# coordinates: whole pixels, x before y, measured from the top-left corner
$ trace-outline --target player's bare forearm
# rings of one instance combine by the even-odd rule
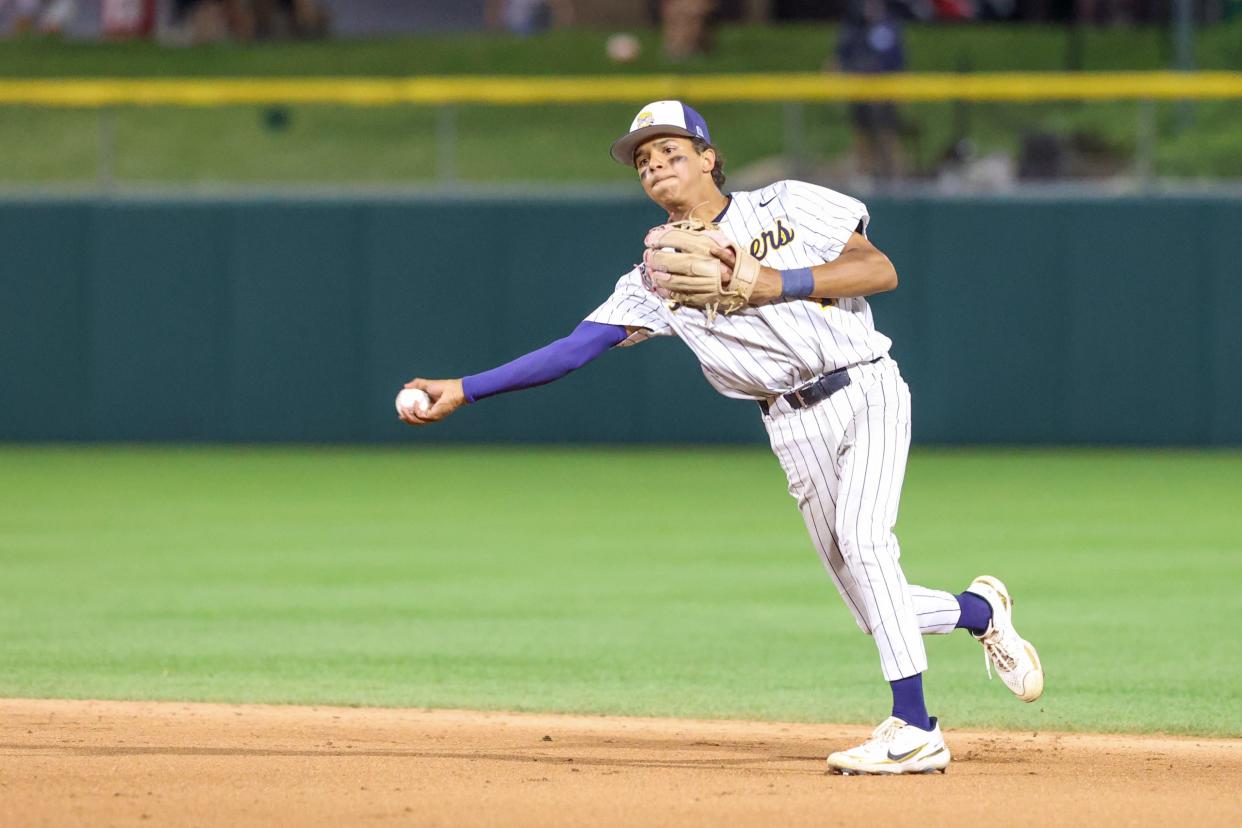
[[[864,297],[896,289],[898,282],[897,272],[888,257],[859,233],[854,233],[843,251],[831,262],[816,265],[811,270],[815,285],[809,298],[835,298]],[[780,270],[764,266],[760,268],[759,276],[749,302],[753,305],[760,305],[781,299],[783,290],[783,282]],[[731,268],[736,264],[731,250],[712,251],[727,266]]]
[[[898,279],[895,268],[886,255],[869,243],[865,246],[848,247],[834,261],[812,267],[814,282],[811,298],[836,298],[863,297],[893,290],[897,287]]]
[[[870,251],[857,250],[844,252],[832,262],[812,267],[814,286],[809,298],[841,298],[869,296],[894,289],[897,285],[897,274],[891,263],[884,254],[874,248]],[[751,297],[751,304],[757,305],[781,299],[783,282],[780,271],[765,267],[761,271],[755,290]]]

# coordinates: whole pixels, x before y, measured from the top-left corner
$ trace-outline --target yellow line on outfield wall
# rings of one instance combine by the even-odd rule
[[[63,107],[146,106],[211,106],[288,103],[386,106],[401,104],[497,104],[502,105],[625,102],[630,104],[675,97],[693,102],[829,101],[883,99],[910,101],[962,100],[1001,101],[1242,98],[1242,72],[1129,72],[1125,73],[1040,73],[898,74],[878,76],[854,76],[808,73],[798,74],[596,77],[481,77],[238,79],[73,79],[39,80],[0,79],[0,105]]]

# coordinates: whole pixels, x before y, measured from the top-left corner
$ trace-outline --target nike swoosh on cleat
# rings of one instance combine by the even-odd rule
[[[902,762],[912,757],[924,748],[927,745],[921,745],[906,753],[901,755],[895,755],[890,751],[887,752],[887,758],[893,762]]]

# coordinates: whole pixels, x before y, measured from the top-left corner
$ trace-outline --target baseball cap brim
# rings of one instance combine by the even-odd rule
[[[662,100],[652,102],[643,107],[632,121],[628,132],[612,144],[610,153],[613,159],[621,164],[632,167],[636,150],[641,143],[660,136],[676,136],[702,139],[710,144],[710,136],[706,122],[699,113],[679,100]]]
[[[665,135],[674,135],[691,138],[695,137],[689,130],[672,125],[662,124],[657,124],[641,128],[627,134],[618,139],[612,144],[610,152],[612,158],[619,163],[630,167],[634,166],[634,155],[639,145],[653,138]]]

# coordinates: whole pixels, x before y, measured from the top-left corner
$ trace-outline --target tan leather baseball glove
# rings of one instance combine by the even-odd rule
[[[728,314],[743,308],[748,304],[759,277],[761,264],[745,249],[728,238],[717,225],[696,220],[686,220],[658,226],[649,231],[644,240],[645,250],[643,260],[647,287],[674,304],[706,309],[710,320],[718,311]],[[728,247],[737,261],[731,272],[711,251]]]

